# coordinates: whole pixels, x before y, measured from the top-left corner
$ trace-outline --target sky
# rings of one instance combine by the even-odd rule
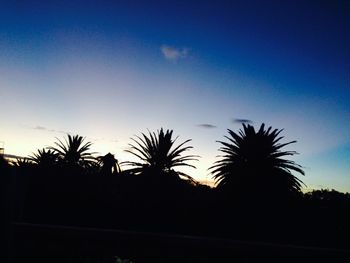
[[[298,140],[286,149],[299,152],[292,159],[304,167],[306,175],[300,177],[309,189],[329,188],[350,193],[350,1],[172,1],[15,1],[1,2],[0,15],[0,141],[4,143],[5,153],[27,156],[39,149],[53,144],[57,138],[62,139],[66,133],[78,134],[93,142],[93,150],[100,154],[113,153],[119,161],[133,160],[133,156],[125,152],[133,136],[162,128],[174,130],[174,134],[179,136],[178,143],[192,138],[190,143],[194,148],[189,153],[201,155],[200,161],[193,163],[198,169],[184,170],[196,179],[206,183],[212,180],[208,169],[217,158],[219,145],[216,140],[224,140],[228,128],[238,132],[242,125],[234,119],[249,119],[257,129],[262,123],[282,130],[286,141]]]

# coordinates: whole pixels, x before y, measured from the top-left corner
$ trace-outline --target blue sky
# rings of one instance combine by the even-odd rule
[[[78,133],[93,141],[95,150],[101,153],[112,152],[122,161],[133,157],[123,152],[133,135],[162,127],[172,129],[183,141],[192,137],[193,153],[202,156],[195,170],[187,171],[199,180],[210,178],[207,169],[216,159],[218,144],[214,141],[223,139],[227,129],[239,130],[240,125],[231,121],[235,118],[251,119],[257,127],[263,122],[276,128],[284,128],[285,140],[299,140],[291,148],[301,153],[294,159],[305,167],[306,175],[303,179],[310,188],[333,188],[343,191],[350,191],[349,165],[350,153],[350,48],[350,4],[346,1],[246,1],[146,1],[97,1],[25,1],[25,3],[2,3],[0,11],[0,114],[1,122],[0,141],[5,141],[5,151],[12,154],[27,155],[39,148],[52,144],[56,137],[63,137],[65,132]],[[202,128],[197,124],[209,124],[217,126],[211,129]]]

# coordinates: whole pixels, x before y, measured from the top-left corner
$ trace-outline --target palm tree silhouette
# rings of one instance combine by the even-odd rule
[[[259,130],[255,131],[254,126],[243,124],[243,131],[241,128],[237,134],[229,129],[228,132],[230,136],[224,136],[230,142],[217,141],[223,146],[218,150],[223,153],[220,160],[216,161],[213,166],[209,168],[216,182],[218,189],[223,189],[233,192],[245,192],[250,194],[267,195],[286,194],[300,193],[302,181],[292,174],[292,170],[303,175],[305,171],[301,170],[301,166],[290,160],[283,159],[283,157],[295,155],[296,151],[281,151],[282,148],[297,141],[295,141],[280,144],[279,142],[283,137],[278,136],[284,130],[273,129],[270,126],[266,131],[263,123]]]
[[[194,181],[192,177],[182,172],[173,170],[174,167],[185,166],[194,168],[196,167],[186,162],[196,160],[198,156],[194,155],[188,155],[182,156],[182,153],[194,147],[190,146],[183,146],[187,143],[191,141],[191,139],[187,140],[175,147],[174,144],[178,137],[173,140],[172,138],[173,130],[167,130],[164,132],[162,127],[157,133],[153,132],[152,134],[150,131],[148,136],[142,133],[142,137],[136,136],[137,140],[132,138],[134,144],[129,144],[132,150],[125,150],[128,152],[139,158],[143,162],[123,162],[135,167],[131,171],[136,174],[140,174],[141,173],[151,175],[171,175],[183,177]]]
[[[51,167],[57,164],[58,158],[59,158],[59,154],[56,152],[50,149],[46,150],[47,149],[42,149],[41,151],[39,148],[38,152],[33,154],[33,156],[31,156],[28,158],[40,167]]]
[[[22,157],[18,157],[13,161],[11,161],[11,164],[16,167],[18,168],[25,169],[33,167],[33,162],[30,158]]]
[[[96,160],[89,151],[92,144],[91,142],[84,142],[85,138],[78,135],[72,136],[68,134],[67,136],[68,140],[65,137],[65,143],[57,138],[55,138],[59,141],[55,143],[57,147],[49,147],[49,150],[51,150],[58,154],[58,158],[61,163],[72,166],[77,166],[85,168],[90,168],[96,166]]]

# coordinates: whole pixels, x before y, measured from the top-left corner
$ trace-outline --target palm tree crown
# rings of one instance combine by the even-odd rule
[[[197,160],[197,155],[190,155],[182,156],[182,153],[194,147],[190,146],[183,146],[191,140],[189,139],[175,147],[174,144],[177,138],[173,140],[172,137],[173,131],[167,129],[165,133],[161,127],[157,134],[149,132],[149,135],[142,133],[142,137],[136,136],[137,139],[132,139],[135,144],[128,144],[132,149],[126,151],[139,158],[143,162],[127,162],[125,163],[134,166],[133,173],[151,172],[153,174],[167,174],[174,173],[173,168],[180,166],[186,166],[196,168],[192,165],[187,163],[188,161]],[[176,172],[177,175],[183,176],[189,179],[193,179],[191,177],[181,172]]]
[[[304,173],[300,166],[293,161],[284,159],[283,157],[295,155],[296,151],[281,151],[282,148],[297,141],[278,143],[283,137],[278,136],[283,130],[273,129],[270,126],[266,131],[263,123],[257,132],[253,126],[243,124],[243,129],[236,133],[231,130],[227,130],[230,136],[224,136],[229,142],[218,141],[223,146],[218,150],[223,153],[220,160],[216,161],[210,169],[217,184],[218,188],[224,189],[229,188],[230,190],[239,191],[250,189],[255,191],[272,193],[277,192],[299,192],[303,183],[291,173],[294,171],[303,175]]]
[[[54,165],[57,163],[59,155],[55,151],[48,149],[49,150],[44,149],[40,150],[40,148],[37,153],[33,153],[33,156],[30,156],[30,160],[34,162],[36,164],[42,167],[49,167]]]
[[[57,138],[58,142],[55,143],[57,147],[48,147],[56,153],[57,153],[60,161],[66,164],[73,165],[77,165],[83,167],[88,167],[95,163],[95,159],[89,151],[92,144],[91,142],[84,142],[85,138],[78,135],[72,136],[68,134],[68,141],[65,137],[65,143],[58,139]]]

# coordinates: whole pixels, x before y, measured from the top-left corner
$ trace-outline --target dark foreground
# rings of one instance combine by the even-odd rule
[[[350,258],[350,251],[345,249],[336,249],[313,247],[287,245],[259,242],[249,242],[218,238],[209,238],[192,236],[161,234],[104,229],[61,226],[28,224],[24,223],[12,223],[11,236],[9,246],[9,262],[119,262],[114,258],[117,254],[119,258],[128,259],[133,262],[272,262],[347,262]]]
[[[270,199],[264,199],[249,188],[243,189],[244,195],[224,195],[216,189],[194,184],[171,177],[122,175],[118,176],[104,176],[92,174],[65,172],[61,170],[41,171],[30,167],[26,169],[11,167],[0,175],[1,212],[0,223],[0,262],[50,262],[117,263],[115,256],[135,262],[308,262],[350,262],[350,195],[331,191],[318,191],[289,200],[276,196]]]

